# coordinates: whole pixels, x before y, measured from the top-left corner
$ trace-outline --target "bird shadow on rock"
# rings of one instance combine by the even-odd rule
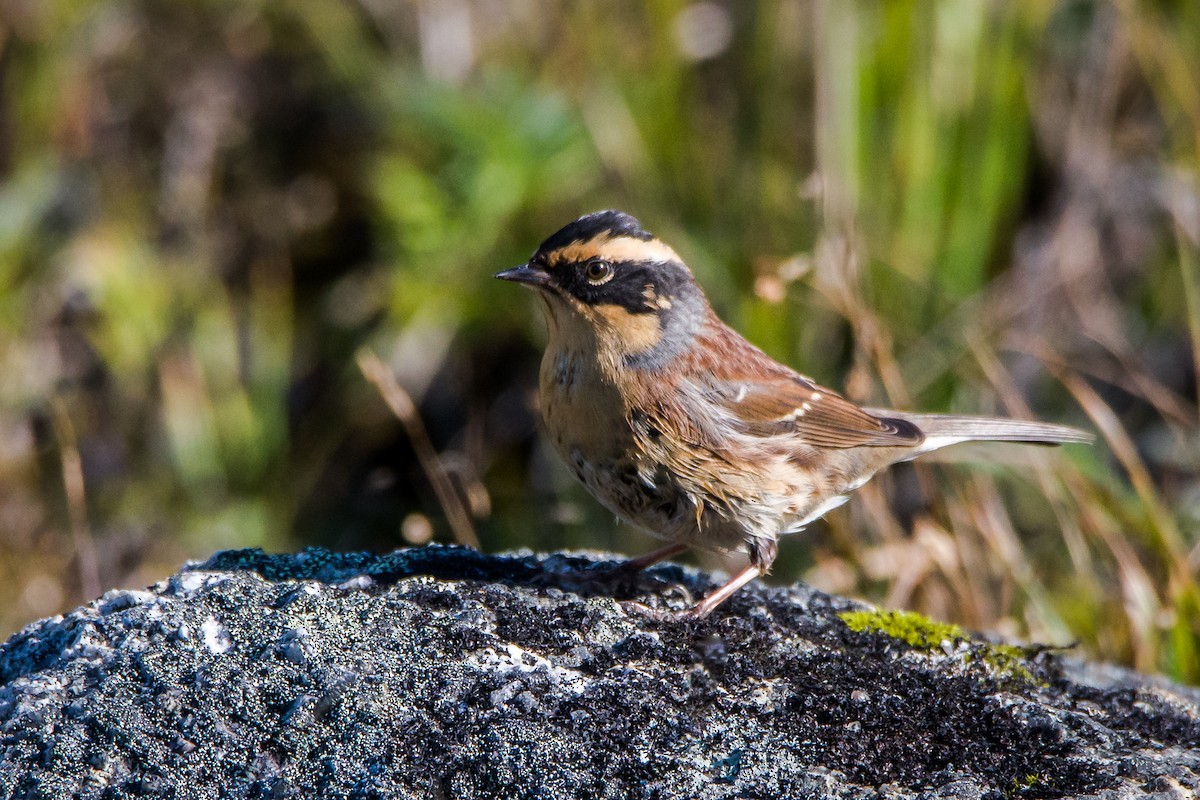
[[[380,555],[360,552],[342,553],[311,547],[298,554],[269,554],[257,548],[217,552],[207,560],[188,564],[187,571],[252,572],[271,582],[314,581],[346,588],[388,586],[407,578],[424,576],[446,581],[498,582],[544,589],[557,589],[583,598],[608,597],[617,601],[636,601],[653,610],[662,610],[661,604],[672,601],[680,609],[690,607],[694,601],[719,584],[702,571],[664,563],[636,573],[625,570],[620,557],[598,552],[581,555],[555,554],[537,557],[532,551],[492,556],[461,545],[433,545],[399,550]]]

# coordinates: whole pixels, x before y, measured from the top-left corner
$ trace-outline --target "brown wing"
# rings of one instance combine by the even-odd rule
[[[738,336],[735,351],[727,354],[731,357],[711,361],[689,377],[702,385],[709,400],[727,409],[742,432],[761,437],[793,436],[812,446],[835,448],[866,446],[915,446],[925,440],[921,430],[909,421],[888,417],[876,417],[834,392],[776,362]],[[730,339],[722,337],[728,351]]]
[[[834,448],[865,446],[915,446],[925,438],[914,424],[900,419],[874,417],[834,392],[798,376],[794,379],[750,380],[713,384],[714,398],[728,408],[745,432],[757,436],[793,435],[814,446]]]

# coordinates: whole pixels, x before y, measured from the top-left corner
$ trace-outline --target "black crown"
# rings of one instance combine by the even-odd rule
[[[575,242],[586,241],[605,233],[611,236],[624,236],[646,241],[654,238],[652,234],[643,229],[636,218],[617,210],[604,210],[583,216],[565,226],[545,240],[538,249],[541,252],[549,252],[566,246]]]

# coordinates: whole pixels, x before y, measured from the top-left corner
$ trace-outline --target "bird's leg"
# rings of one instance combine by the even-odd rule
[[[762,569],[756,565],[750,564],[734,576],[724,585],[707,596],[689,611],[685,612],[685,616],[696,619],[701,619],[705,617],[746,584],[763,574]]]
[[[602,568],[595,572],[590,572],[589,577],[594,580],[598,579],[606,582],[631,577],[640,573],[647,568],[666,559],[684,552],[689,548],[686,544],[675,543],[658,549],[638,557],[629,559],[613,567]]]
[[[574,571],[573,582],[583,585],[604,585],[632,577],[653,565],[687,550],[688,545],[676,543],[658,549],[638,557],[629,559],[614,566],[592,567]]]
[[[704,618],[741,588],[754,579],[768,572],[777,554],[778,544],[773,538],[763,542],[752,540],[748,543],[750,564],[735,575],[722,586],[707,596],[694,607],[685,613],[686,617],[694,619]]]
[[[612,574],[635,574],[659,562],[684,552],[688,549],[688,545],[675,543],[663,547],[638,557],[627,560],[613,569]]]

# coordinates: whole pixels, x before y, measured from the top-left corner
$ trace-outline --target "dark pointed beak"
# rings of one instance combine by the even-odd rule
[[[550,274],[544,269],[527,263],[500,272],[495,274],[494,278],[522,283],[534,286],[546,285],[550,280]]]

